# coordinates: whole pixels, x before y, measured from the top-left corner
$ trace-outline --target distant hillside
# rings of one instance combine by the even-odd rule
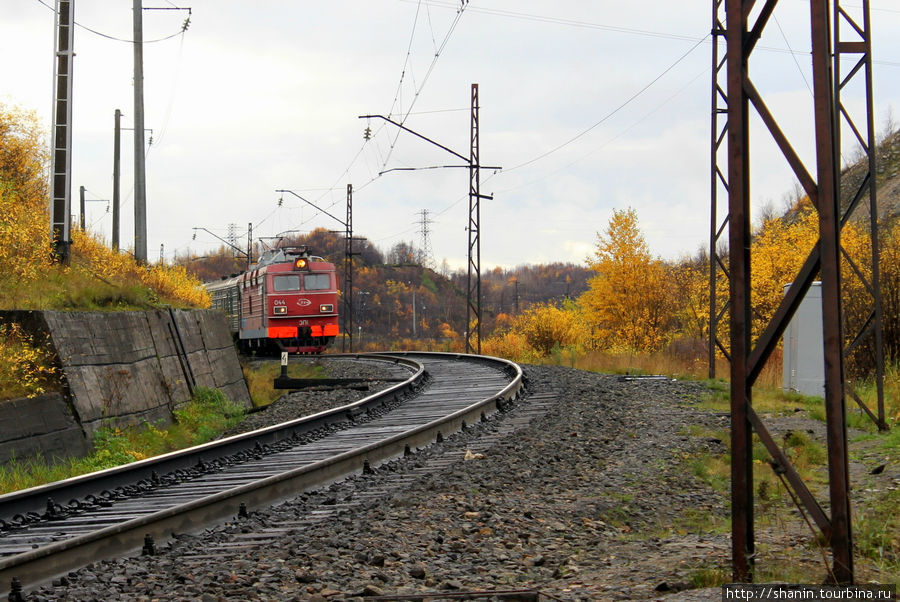
[[[388,347],[395,341],[430,340],[446,348],[460,348],[465,337],[467,276],[465,270],[443,274],[423,266],[421,254],[409,243],[398,243],[385,254],[364,240],[354,244],[354,263],[353,286],[353,336],[362,338],[364,346]],[[498,316],[518,314],[537,303],[555,303],[578,296],[587,289],[587,281],[592,273],[586,266],[562,263],[544,265],[523,265],[510,270],[496,269],[482,271],[482,333],[485,338],[492,332]],[[206,282],[241,271],[243,260],[224,247],[202,257],[184,256],[177,261]],[[336,264],[340,288],[344,282],[344,241],[340,235],[323,230],[316,230],[308,234],[296,237],[283,244],[306,244],[312,253]]]
[[[876,150],[876,192],[880,218],[885,225],[894,221],[900,214],[900,130],[885,138],[878,146]],[[857,157],[855,163],[842,172],[841,191],[842,207],[846,209],[859,189],[868,170],[868,165],[864,162],[865,157]],[[859,209],[854,215],[854,220],[868,219],[868,211]],[[862,206],[867,206],[867,197],[860,201]]]

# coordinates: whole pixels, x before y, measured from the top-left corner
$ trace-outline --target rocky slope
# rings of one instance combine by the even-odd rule
[[[727,497],[698,478],[693,468],[696,458],[722,457],[726,444],[711,434],[727,428],[728,416],[697,407],[708,391],[703,384],[668,380],[627,380],[562,368],[526,367],[529,395],[513,410],[408,458],[378,467],[374,475],[356,476],[322,491],[299,495],[296,500],[200,534],[180,536],[153,556],[99,562],[29,596],[30,600],[340,600],[407,594],[459,594],[466,591],[539,590],[543,599],[584,600],[664,599],[718,600],[720,589],[690,589],[729,577],[730,547]],[[794,524],[760,524],[760,564],[809,566],[809,575],[824,575],[818,550],[807,546],[808,533],[797,518]],[[893,466],[884,475],[896,484],[898,477]]]

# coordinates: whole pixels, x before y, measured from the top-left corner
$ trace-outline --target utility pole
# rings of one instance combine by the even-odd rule
[[[147,263],[146,182],[144,144],[144,119],[142,31],[142,0],[133,0],[134,72],[134,222],[134,259],[141,263]]]
[[[120,163],[121,147],[120,143],[121,127],[121,118],[122,114],[120,110],[116,108],[114,120],[114,161],[113,170],[112,233],[112,249],[117,252],[119,250],[120,202]]]
[[[233,257],[237,257],[237,253],[239,252],[237,245],[237,223],[229,223],[227,227],[227,238],[229,245],[233,248],[232,253]]]
[[[514,302],[515,314],[518,315],[519,313],[519,286],[518,279],[514,279],[514,292],[515,290]]]
[[[710,157],[710,200],[709,269],[708,375],[710,379],[716,378],[716,362],[717,348],[725,358],[731,358],[724,343],[719,337],[720,324],[727,319],[728,297],[720,293],[717,286],[720,278],[729,279],[730,273],[724,258],[719,256],[719,243],[727,238],[728,212],[727,202],[728,179],[726,150],[728,110],[727,106],[726,57],[720,50],[720,43],[725,41],[726,30],[725,25],[724,0],[712,0],[712,51]]]
[[[477,353],[481,348],[481,319],[480,244],[480,199],[493,199],[491,195],[480,195],[480,169],[500,170],[500,167],[480,166],[478,108],[478,83],[472,83],[471,88],[470,152],[468,158],[409,128],[382,115],[360,115],[361,119],[379,118],[436,146],[463,160],[467,164],[460,166],[449,165],[444,167],[465,167],[469,172],[469,214],[466,229],[468,236],[467,309],[465,332],[465,353],[473,352],[472,340],[473,335],[472,328],[473,322],[477,344]],[[381,175],[389,171],[413,169],[419,168],[393,168],[379,173]]]
[[[480,202],[482,198],[491,200],[492,195],[480,195],[480,178],[479,119],[478,84],[474,82],[471,86],[470,156],[469,161],[470,184],[469,189],[469,216],[467,224],[468,236],[467,306],[467,323],[465,347],[466,354],[475,350],[479,355],[481,352],[481,305],[482,307],[480,268]],[[472,330],[473,320],[476,340],[474,349],[471,342],[473,334]]]
[[[86,202],[110,202],[106,199],[86,199],[86,189],[84,186],[80,186],[80,228],[82,232],[86,232]],[[108,212],[108,205],[107,210]]]
[[[249,272],[252,265],[253,259],[252,245],[253,235],[253,229],[252,222],[248,222],[248,230],[247,257],[248,263],[247,268]]]
[[[343,305],[344,327],[345,337],[342,341],[342,352],[343,350],[343,340],[347,340],[349,351],[353,352],[353,341],[352,337],[353,333],[352,304],[352,286],[353,266],[352,264],[353,252],[352,244],[353,240],[352,234],[353,230],[352,221],[353,214],[352,205],[353,190],[352,185],[348,183],[346,190],[346,219],[344,223],[345,227],[345,260],[343,297],[344,301]]]
[[[72,111],[72,95],[73,85],[72,76],[74,31],[74,0],[56,0],[56,30],[54,54],[55,58],[54,97],[51,164],[51,214],[50,235],[56,260],[67,265],[70,258],[71,197]]]

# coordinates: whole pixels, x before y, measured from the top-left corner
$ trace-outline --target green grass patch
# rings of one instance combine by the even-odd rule
[[[761,584],[768,583],[805,583],[822,578],[822,574],[818,574],[817,570],[824,574],[825,570],[821,564],[806,565],[785,560],[770,562],[759,560],[756,565],[754,572],[754,581]]]
[[[683,536],[692,533],[708,535],[717,533],[722,534],[730,532],[731,523],[727,516],[721,516],[705,508],[685,508],[667,528],[667,532],[662,537],[667,537],[673,534]]]
[[[0,468],[0,493],[19,490],[128,463],[207,442],[239,423],[245,414],[243,408],[229,400],[218,390],[197,387],[192,401],[175,411],[175,421],[168,429],[147,423],[140,426],[121,428],[103,428],[95,432],[93,442],[94,450],[88,457],[48,461],[41,458],[21,461],[13,459]]]
[[[730,457],[727,455],[719,455],[706,452],[694,455],[687,459],[688,468],[691,474],[692,474],[715,491],[719,493],[727,493],[730,489]]]
[[[873,561],[882,575],[882,582],[887,583],[900,581],[900,514],[896,511],[900,504],[900,490],[882,491],[875,501],[866,507],[855,507],[854,526],[854,545],[858,554]]]
[[[693,589],[717,587],[732,582],[732,574],[731,569],[727,568],[701,567],[692,571],[687,578]]]
[[[274,381],[281,373],[281,367],[280,362],[274,360],[270,361],[248,361],[242,363],[242,368],[254,407],[263,407],[269,405],[284,394],[284,390],[274,389]],[[288,376],[294,378],[328,378],[327,371],[321,364],[305,363],[288,363]]]
[[[40,279],[20,281],[0,292],[0,308],[27,308],[68,311],[141,311],[167,304],[177,307],[189,307],[185,303],[175,298],[165,296],[134,277],[123,276],[109,279],[101,273],[94,273],[90,268],[77,262],[67,269],[49,269]]]
[[[877,448],[885,452],[893,452],[900,449],[900,427],[896,426],[889,431],[883,432],[866,432],[851,438],[851,443],[869,441],[873,441],[877,442]]]

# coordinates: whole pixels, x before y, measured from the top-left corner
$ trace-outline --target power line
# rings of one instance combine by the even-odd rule
[[[796,55],[791,48],[790,43],[777,17],[772,17],[787,47],[790,52],[796,66],[811,96],[813,96],[813,92],[804,72],[799,63]]]
[[[686,53],[620,106],[605,116],[599,121],[565,143],[550,150],[537,157],[515,167],[503,170],[502,174],[508,173],[512,170],[531,164],[559,150],[583,136],[611,117],[632,102],[689,55],[698,46],[705,41],[705,38],[700,40]],[[705,69],[662,103],[633,123],[627,128],[612,138],[606,141],[600,148],[602,148],[617,139],[656,112],[686,89],[693,82],[709,70]],[[436,215],[442,215],[466,199],[468,195],[463,195],[452,202],[436,213]],[[391,239],[413,232],[416,228],[408,228],[402,231],[377,239],[375,243]],[[513,190],[533,184],[548,177],[544,176],[538,179],[519,186],[507,189],[501,192]],[[556,173],[573,165],[585,157],[582,157],[552,173]],[[491,174],[485,179],[485,183],[491,180],[497,174]],[[600,149],[594,149],[588,154],[592,154]]]
[[[468,7],[471,12],[537,22],[570,26],[589,29],[594,29],[649,37],[687,41],[697,41],[696,36],[690,36],[682,34],[676,34],[601,24],[578,20],[525,13],[510,10],[494,9],[477,7]],[[457,3],[451,2],[443,2],[439,0],[426,0],[426,5],[440,8],[457,9]],[[402,0],[408,2],[422,0]]]
[[[412,47],[418,22],[418,16],[421,9],[422,0],[418,0],[414,19],[406,53],[397,88],[389,113],[393,113],[394,107],[397,105],[398,101],[402,102],[401,98],[403,81],[404,81],[406,75],[407,67],[409,64],[412,51]]]
[[[492,9],[480,7],[470,7],[468,11],[476,13],[528,21],[607,31],[617,33],[662,39],[689,41],[698,41],[697,36],[667,32],[662,32],[617,26],[578,20],[519,12],[510,10]],[[456,10],[456,3],[438,0],[426,0],[426,6]],[[759,50],[764,50],[768,52],[788,53],[806,56],[807,53],[795,52],[789,49],[765,46],[758,46]],[[872,60],[874,64],[899,67],[900,62],[896,61]],[[899,9],[875,8],[869,10],[896,13],[900,13]],[[419,1],[421,0],[401,0],[406,2]]]
[[[434,69],[438,60],[442,55],[465,10],[468,6],[468,2],[464,2],[458,9],[455,17],[440,46],[436,51],[427,71],[419,87],[414,91],[414,95],[405,114],[399,121],[401,125],[405,124],[418,98]],[[386,167],[401,133],[399,130],[395,134],[386,157],[382,165],[382,169]],[[393,105],[389,115],[393,115]]]
[[[565,170],[593,154],[604,148],[644,121],[652,115],[657,112],[688,88],[700,77],[709,73],[709,68],[702,71],[669,97],[618,133],[604,142],[598,147],[572,161],[568,164],[528,182],[515,186],[497,191],[499,193],[503,193],[533,185],[555,174]],[[484,181],[488,181],[496,175],[502,175],[503,171],[498,174],[492,174]]]
[[[506,174],[513,170],[532,164],[562,149],[588,133],[613,116],[626,106],[638,98],[689,55],[707,39],[703,38],[698,41],[684,54],[618,107],[606,115],[599,121],[564,143],[526,162],[509,169],[505,169],[502,173]],[[705,69],[700,75],[696,76],[687,84],[661,104],[633,124],[605,143],[604,146],[610,143],[635,126],[666,104],[700,76],[709,70]],[[442,215],[466,199],[468,195],[463,195],[436,213],[436,215]],[[379,242],[395,238],[413,231],[416,228],[408,228],[402,231],[378,239],[374,242]],[[485,178],[485,183],[493,178],[495,173]],[[561,169],[564,169],[578,161],[576,161]],[[521,186],[506,190],[513,190]],[[597,148],[591,152],[596,152]],[[526,185],[540,180],[536,180]]]
[[[422,80],[415,89],[413,97],[399,123],[404,123],[410,115],[414,114],[412,110],[435,67],[439,58],[444,52],[448,43],[460,20],[462,14],[468,6],[468,2],[464,2],[457,10],[457,13],[440,46],[437,50]],[[317,198],[317,202],[327,194],[337,190],[338,183],[342,181],[356,163],[368,144],[374,139],[385,125],[381,123],[372,136],[365,140],[348,165],[330,187]],[[393,114],[402,90],[402,84],[409,59],[419,13],[418,6],[402,71],[398,88],[389,114]],[[382,169],[387,165],[400,134],[398,129],[382,162]],[[361,191],[380,177],[380,174],[376,174],[360,186],[355,186],[355,191]],[[302,225],[315,218],[318,213],[298,224]],[[328,208],[334,207],[338,201],[334,201]],[[376,142],[375,146],[381,155],[381,151]],[[420,4],[424,0],[418,0]]]
[[[504,173],[508,173],[536,162],[554,153],[571,144],[608,120],[639,97],[675,67],[688,56],[710,36],[708,35],[695,43],[691,48],[639,90],[629,98],[592,125],[579,133],[565,142],[525,162],[505,170]]]
[[[171,39],[186,32],[190,25],[190,8],[179,8],[175,7],[179,10],[187,10],[189,15],[182,25],[182,28],[177,32],[164,37],[152,40],[143,40],[144,44],[160,42]],[[125,43],[134,44],[134,40],[121,38],[100,32],[75,21],[74,24],[79,27],[102,38]],[[56,14],[56,9],[48,4],[43,0],[35,0]]]

